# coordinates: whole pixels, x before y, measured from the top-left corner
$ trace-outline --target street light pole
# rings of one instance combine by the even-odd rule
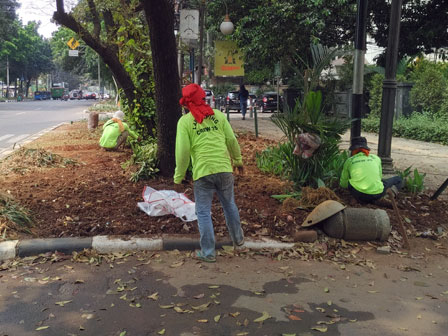
[[[7,75],[6,73],[7,77],[7,87],[6,98],[9,98],[9,84],[10,80],[9,75],[9,57],[7,54]]]
[[[394,173],[391,155],[391,147],[393,124],[395,106],[396,86],[397,88],[396,76],[398,53],[400,27],[402,0],[392,0],[389,28],[388,43],[386,54],[386,59],[385,78],[383,82],[383,88],[381,114],[378,149],[378,154],[382,161],[384,174],[392,174]]]
[[[203,55],[203,42],[204,32],[205,10],[205,0],[202,0],[200,5],[199,18],[199,30],[200,28],[199,35],[200,33],[199,40],[199,58],[198,63],[197,82],[200,86],[201,85],[202,77]]]
[[[351,138],[360,136],[361,132],[361,119],[363,114],[362,112],[364,103],[363,88],[364,68],[364,64],[366,45],[366,26],[367,16],[368,0],[357,0],[357,15],[355,37],[354,71],[353,77],[352,110]]]

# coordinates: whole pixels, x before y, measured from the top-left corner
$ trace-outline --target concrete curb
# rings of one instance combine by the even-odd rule
[[[184,250],[193,250],[199,248],[199,240],[194,238],[184,238],[170,236],[164,237],[145,238],[133,237],[127,238],[108,236],[96,236],[92,237],[82,238],[77,237],[71,238],[53,238],[33,239],[18,241],[19,240],[0,242],[0,261],[11,259],[18,257],[24,257],[49,252],[59,251],[66,254],[70,254],[75,251],[80,251],[91,248],[95,250],[99,253],[107,253],[127,251],[149,251]],[[266,249],[288,249],[293,247],[294,243],[283,243],[269,239],[255,240],[251,240],[246,238],[244,247],[257,250]],[[215,248],[220,248],[226,245],[232,245],[232,241],[218,241]]]

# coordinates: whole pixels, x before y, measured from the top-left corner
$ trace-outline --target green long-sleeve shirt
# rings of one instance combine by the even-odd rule
[[[366,155],[362,152],[361,152],[347,159],[347,160],[344,164],[340,180],[340,186],[344,188],[348,188],[348,182],[356,190],[365,194],[373,195],[382,193],[384,188],[382,181],[382,172],[381,159],[377,156],[373,154]]]
[[[104,148],[113,148],[116,146],[118,137],[120,136],[121,132],[120,132],[118,123],[117,123],[111,119],[106,122],[103,126],[103,131],[102,135],[100,139],[100,146]],[[122,122],[123,126],[124,126],[124,130],[128,132],[130,136],[137,140],[138,135],[130,129],[128,125],[124,122]]]
[[[176,146],[175,157],[176,155],[176,165],[174,177],[174,182],[177,184],[181,183],[185,176],[191,157],[193,169],[193,180],[197,180],[201,177],[217,173],[234,171],[232,166],[242,166],[242,158],[239,145],[232,129],[224,114],[218,110],[214,110],[214,114],[205,118],[201,124],[198,124],[191,113],[186,114],[180,118],[177,125]]]

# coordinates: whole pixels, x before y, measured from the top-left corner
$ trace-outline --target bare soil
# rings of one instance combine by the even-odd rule
[[[137,207],[137,202],[142,201],[142,192],[146,184],[156,189],[173,189],[172,179],[160,178],[135,183],[129,182],[129,172],[125,172],[121,166],[132,154],[130,148],[120,152],[106,152],[98,146],[100,131],[88,132],[85,121],[61,126],[32,143],[27,147],[41,149],[69,160],[63,160],[58,164],[39,167],[11,157],[0,163],[0,175],[1,191],[6,192],[31,211],[34,224],[30,234],[8,230],[7,237],[12,238],[89,236],[100,235],[135,235],[144,236],[166,234],[198,234],[196,222],[185,223],[173,216],[149,217]],[[255,154],[276,142],[265,138],[256,138],[252,133],[238,133],[246,170],[244,176],[235,176],[235,195],[245,233],[248,237],[268,236],[285,241],[292,241],[291,234],[297,230],[310,211],[301,209],[289,209],[270,196],[276,194],[283,194],[292,190],[289,182],[260,172],[255,164]],[[448,211],[447,202],[442,200],[431,201],[426,193],[418,196],[399,194],[398,205],[404,222],[415,246],[415,236],[430,229],[432,238],[439,239],[447,231],[446,220]],[[227,237],[224,215],[216,198],[213,203],[213,217],[216,236]],[[368,208],[384,208],[389,214],[394,230],[397,230],[397,218],[389,200],[382,200]],[[365,206],[356,203],[345,190],[335,190],[336,194],[346,205],[356,207]],[[186,188],[186,195],[193,200],[192,184]],[[432,235],[439,230],[442,234]],[[440,239],[444,246],[446,239]],[[76,166],[70,160],[76,161]]]

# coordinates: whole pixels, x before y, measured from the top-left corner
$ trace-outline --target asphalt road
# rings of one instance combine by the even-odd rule
[[[37,335],[164,336],[266,336],[286,335],[307,336],[327,335],[353,336],[357,335],[418,336],[446,335],[448,306],[448,289],[446,279],[448,265],[446,256],[411,254],[410,258],[403,255],[380,255],[373,252],[367,253],[370,267],[323,261],[278,260],[254,254],[235,256],[222,252],[216,264],[202,264],[187,256],[187,252],[172,252],[126,254],[116,253],[101,257],[95,254],[78,255],[75,263],[60,255],[25,258],[0,265],[0,336],[20,336]]]
[[[49,101],[30,101],[18,102],[0,103],[0,155],[11,150],[21,144],[25,142],[36,134],[53,127],[61,123],[79,120],[86,117],[85,111],[94,101],[78,100],[67,101],[51,100]]]

